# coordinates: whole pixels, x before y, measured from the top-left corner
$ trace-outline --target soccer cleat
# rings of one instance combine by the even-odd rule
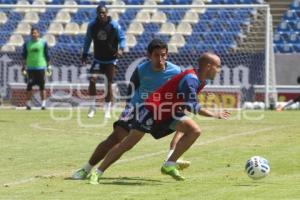
[[[26,110],[31,110],[31,107],[27,105],[26,106]]]
[[[279,111],[283,111],[283,106],[278,106],[276,109],[276,111],[281,112]]]
[[[161,168],[161,173],[167,175],[169,175],[176,180],[181,181],[185,180],[186,179],[182,176],[180,174],[177,168],[178,167],[174,165],[170,166],[165,166],[164,164]]]
[[[46,110],[46,107],[42,106],[41,109],[42,110]]]
[[[110,119],[111,117],[111,116],[110,112],[105,112],[105,116],[103,116],[107,119]]]
[[[72,179],[77,180],[83,180],[87,178],[88,172],[87,172],[82,168],[77,171],[72,175]]]
[[[95,114],[95,110],[94,109],[90,109],[87,116],[89,117],[87,118],[93,118]]]
[[[95,172],[92,172],[89,178],[89,183],[95,185],[99,184],[99,182],[101,178],[101,176],[98,172],[94,171]]]
[[[190,161],[182,160],[177,160],[176,162],[178,171],[179,170],[183,170],[187,168],[191,165],[191,162]]]

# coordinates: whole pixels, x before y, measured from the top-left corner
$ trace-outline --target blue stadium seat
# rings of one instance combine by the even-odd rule
[[[298,32],[293,32],[289,37],[289,38],[288,42],[294,44],[299,44],[300,42],[300,37]]]
[[[205,13],[201,16],[201,20],[207,20],[218,19],[219,17],[219,12],[218,14],[217,10],[209,9],[207,9]]]
[[[274,43],[277,44],[283,44],[284,43],[284,39],[279,31],[278,33],[274,34]]]
[[[17,2],[17,0],[0,0],[0,4],[16,4]]]
[[[283,17],[284,20],[297,20],[298,18],[298,16],[295,10],[288,10]]]
[[[137,10],[135,9],[127,9],[121,16],[120,14],[119,21],[128,21],[126,22],[130,21],[129,22],[133,20],[135,17],[137,13]]]
[[[277,31],[286,32],[288,32],[292,30],[292,26],[291,28],[289,23],[288,22],[288,21],[282,21],[277,28]]]
[[[74,43],[72,36],[68,35],[61,35],[57,37],[57,41],[60,43],[68,43],[69,44]]]
[[[300,1],[299,0],[295,0],[290,4],[289,8],[290,6],[290,9],[300,9]]]
[[[41,22],[50,22],[54,19],[56,15],[59,10],[57,9],[47,9],[49,10],[45,10],[47,11],[39,15],[41,16],[39,17]]]
[[[277,48],[280,53],[293,53],[293,45],[291,44],[276,44],[276,46]]]
[[[300,44],[294,44],[293,47],[294,47],[294,51],[297,53],[300,53]]]
[[[144,31],[145,32],[154,32],[154,33],[159,31],[160,29],[160,24],[154,23],[149,23],[147,24],[146,22],[144,25],[143,23]]]
[[[144,4],[144,0],[124,0],[124,3],[127,4],[135,5]]]
[[[74,22],[79,23],[83,21],[89,21],[91,20],[90,15],[90,13],[88,9],[80,9],[73,15],[72,19]]]
[[[181,20],[185,14],[186,12],[186,10],[180,9],[162,9],[162,11],[166,14],[168,21],[169,21],[175,24],[178,24]]]
[[[165,0],[159,4],[167,5],[182,4],[191,4],[192,2],[192,0]]]

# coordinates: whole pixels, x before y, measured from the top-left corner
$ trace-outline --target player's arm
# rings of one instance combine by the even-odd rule
[[[115,24],[117,31],[118,37],[119,47],[118,52],[118,56],[122,56],[125,48],[126,48],[126,37],[124,32],[121,26],[116,22],[116,26]]]
[[[192,112],[195,114],[198,114],[207,117],[212,117],[220,119],[226,119],[229,117],[230,113],[226,111],[217,112],[217,113],[210,111],[201,107],[200,103],[198,101],[198,95],[197,91],[199,84],[197,79],[191,78],[187,78],[183,83],[181,88],[180,89],[184,94],[184,99],[186,103],[186,107],[185,107],[187,111]]]
[[[91,45],[92,39],[92,27],[93,23],[89,23],[85,37],[84,42],[83,48],[83,52],[81,56],[81,63],[82,65],[86,64],[88,55],[89,49]]]
[[[47,62],[47,66],[51,65],[50,64],[50,61],[49,50],[47,42],[45,42],[44,49],[44,55]]]
[[[136,68],[132,75],[130,79],[130,84],[128,85],[127,92],[127,97],[129,97],[125,100],[128,102],[130,101],[133,95],[135,90],[140,86],[140,81],[139,77],[138,68]]]
[[[22,56],[23,60],[22,61],[22,67],[21,71],[24,72],[26,64],[26,60],[28,55],[27,50],[27,46],[26,41],[23,45]]]
[[[49,51],[48,44],[45,40],[44,51],[44,55],[47,62],[47,69],[46,74],[47,76],[51,76],[52,74],[52,69],[50,63],[51,65],[50,60]]]

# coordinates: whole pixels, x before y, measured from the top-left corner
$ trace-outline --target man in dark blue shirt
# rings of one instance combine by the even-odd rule
[[[86,64],[89,50],[92,40],[94,45],[94,59],[90,71],[91,76],[89,86],[89,94],[93,101],[90,107],[88,117],[93,117],[95,113],[96,87],[96,83],[97,75],[102,74],[106,75],[107,81],[107,93],[105,99],[104,109],[106,118],[110,118],[110,110],[112,98],[112,82],[115,74],[115,70],[118,59],[118,57],[122,55],[126,45],[125,35],[118,22],[112,20],[110,16],[107,15],[107,7],[101,4],[97,8],[97,18],[89,23],[84,43],[83,51],[81,59],[82,64]]]

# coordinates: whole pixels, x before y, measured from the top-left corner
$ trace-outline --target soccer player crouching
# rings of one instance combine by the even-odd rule
[[[198,124],[193,120],[184,114],[184,110],[208,117],[214,117],[220,119],[227,119],[231,115],[227,111],[223,111],[215,113],[200,107],[197,96],[206,83],[207,78],[213,80],[218,72],[220,71],[221,63],[220,58],[216,55],[212,53],[205,53],[198,59],[198,69],[189,69],[175,76],[157,90],[152,93],[146,101],[145,105],[140,107],[138,119],[134,122],[129,134],[120,144],[112,148],[108,153],[106,157],[97,170],[91,174],[90,183],[93,184],[98,184],[104,171],[112,164],[120,158],[122,154],[134,147],[143,137],[145,133],[149,133],[156,138],[164,137],[167,129],[170,132],[178,131],[183,133],[183,135],[179,140],[175,147],[174,151],[161,168],[161,172],[172,177],[177,180],[184,180],[184,176],[181,176],[176,166],[176,162],[180,156],[189,149],[201,134],[201,130]],[[178,93],[184,93],[183,97],[178,95]],[[167,93],[172,94],[165,98]],[[163,108],[164,112],[161,109],[163,105],[167,106]],[[162,98],[154,98],[159,96]],[[185,105],[183,106],[177,106],[175,105]],[[175,112],[175,116],[171,114]]]

